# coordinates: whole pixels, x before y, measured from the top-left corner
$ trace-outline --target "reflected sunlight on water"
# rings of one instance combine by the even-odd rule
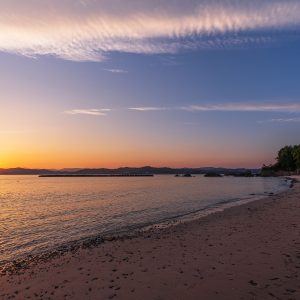
[[[206,178],[202,176],[198,176],[191,178],[176,178],[172,176],[165,176],[126,178],[39,178],[35,176],[0,176],[0,263],[34,253],[47,250],[66,242],[102,233],[115,232],[130,226],[137,227],[196,211],[225,200],[235,200],[248,197],[252,194],[260,195],[265,193],[281,191],[287,187],[283,179],[273,178],[236,178],[232,177],[214,178]]]

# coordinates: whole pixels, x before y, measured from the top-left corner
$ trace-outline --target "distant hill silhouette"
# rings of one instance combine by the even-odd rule
[[[17,168],[10,168],[8,169],[0,169],[0,175],[31,175],[48,174],[54,174],[57,172],[45,169],[35,169]]]
[[[0,175],[49,175],[76,174],[81,175],[96,174],[110,175],[117,174],[154,174],[158,175],[169,174],[205,174],[214,173],[229,175],[242,175],[249,172],[254,173],[259,173],[260,169],[254,169],[238,168],[234,169],[226,168],[204,167],[196,168],[182,168],[156,167],[146,166],[144,167],[136,168],[128,167],[124,167],[113,169],[104,168],[86,169],[80,169],[76,168],[72,169],[52,170],[46,169],[34,169],[18,168],[0,169]]]

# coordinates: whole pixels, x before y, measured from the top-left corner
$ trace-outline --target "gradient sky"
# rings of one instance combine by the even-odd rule
[[[300,144],[300,0],[215,1],[141,0],[0,0],[1,5],[0,18],[0,167],[62,168],[67,167],[107,167],[151,165],[156,166],[189,167],[212,166],[237,167],[259,167],[264,163],[272,163],[278,149],[286,144]]]

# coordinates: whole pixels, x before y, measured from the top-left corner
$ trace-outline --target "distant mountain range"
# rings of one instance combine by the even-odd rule
[[[16,168],[0,169],[0,175],[53,175],[72,174],[83,175],[94,174],[92,175],[101,174],[105,175],[122,174],[184,174],[202,174],[215,173],[229,175],[241,175],[246,173],[250,171],[253,175],[259,173],[260,169],[254,169],[238,168],[234,169],[226,168],[204,167],[198,168],[180,168],[156,167],[147,166],[138,168],[126,167],[111,169],[106,168],[86,169],[80,169],[76,168],[68,169],[55,170],[47,169],[36,169]]]

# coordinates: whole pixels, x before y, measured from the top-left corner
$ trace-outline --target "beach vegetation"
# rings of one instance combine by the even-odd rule
[[[278,153],[275,164],[267,166],[264,165],[262,169],[262,175],[273,175],[277,173],[275,172],[283,172],[281,171],[290,172],[295,172],[300,170],[300,145],[296,145],[292,146],[285,146],[278,151]]]

